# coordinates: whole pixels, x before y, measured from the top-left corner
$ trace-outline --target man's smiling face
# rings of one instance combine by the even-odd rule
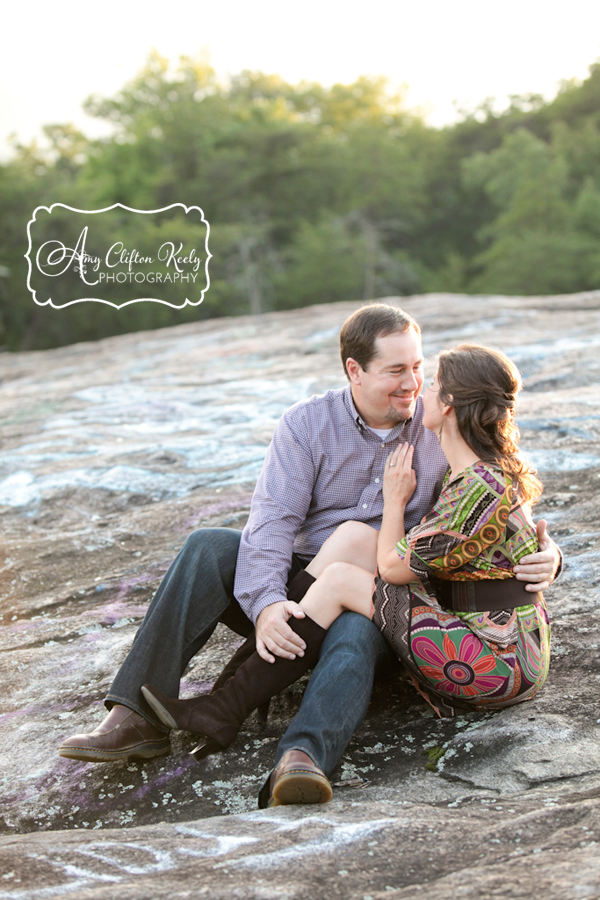
[[[412,417],[417,399],[423,384],[423,359],[420,335],[412,328],[405,332],[396,332],[377,338],[375,342],[376,354],[364,370],[354,359],[347,359],[347,369],[351,384],[354,403],[366,424],[374,428],[390,428]]]

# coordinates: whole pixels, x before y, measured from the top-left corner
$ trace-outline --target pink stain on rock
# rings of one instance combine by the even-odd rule
[[[186,518],[176,530],[181,533],[185,532],[189,532],[195,529],[199,523],[213,516],[226,512],[239,511],[250,504],[251,494],[245,495],[236,494],[234,498],[220,500],[203,506],[201,511]]]

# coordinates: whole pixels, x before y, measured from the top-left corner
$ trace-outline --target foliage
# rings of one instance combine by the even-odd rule
[[[245,71],[223,83],[204,62],[183,57],[176,71],[154,53],[141,73],[112,98],[89,98],[85,110],[111,124],[113,132],[109,138],[91,140],[69,125],[47,125],[42,142],[16,147],[13,159],[0,168],[0,343],[10,350],[46,347],[209,317],[288,308],[316,303],[433,291],[538,294],[585,290],[597,287],[600,277],[600,64],[593,65],[584,83],[565,83],[551,102],[534,95],[513,98],[507,110],[495,112],[490,101],[445,129],[433,129],[404,107],[402,96],[391,96],[384,79],[362,77],[351,85],[288,84],[278,76]],[[36,307],[27,289],[26,226],[34,208],[55,201],[87,210],[120,203],[139,209],[154,209],[178,202],[201,206],[211,225],[210,287],[201,306],[178,311],[159,304],[137,304],[122,310],[79,304],[61,311]]]
[[[422,755],[428,758],[425,768],[429,771],[433,771],[434,772],[438,770],[438,762],[442,759],[446,752],[446,748],[439,746],[436,746],[422,751]]]

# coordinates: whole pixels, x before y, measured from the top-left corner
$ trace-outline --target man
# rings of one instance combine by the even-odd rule
[[[287,582],[312,559],[339,524],[352,519],[379,528],[383,505],[381,489],[386,458],[402,441],[413,444],[417,487],[404,516],[407,530],[420,521],[438,497],[447,464],[435,435],[422,427],[423,363],[419,325],[399,308],[375,303],[357,311],[344,323],[340,336],[341,355],[349,386],[294,405],[278,423],[253,496],[249,520],[242,534],[230,529],[204,529],[192,533],[162,581],[104,703],[111,712],[94,732],[65,740],[58,753],[69,758],[99,761],[156,757],[169,751],[169,737],[141,694],[140,687],[147,681],[169,696],[178,696],[180,678],[188,663],[208,639],[219,621],[246,636],[256,624],[256,649],[265,660],[303,655],[305,644],[288,623],[298,606],[287,599]],[[330,627],[298,713],[278,746],[276,766],[261,791],[260,806],[289,802],[322,802],[332,796],[327,779],[366,713],[376,667],[391,655],[381,634],[369,619],[347,611]],[[539,550],[514,569],[531,591],[544,590],[555,576],[561,556],[541,521],[538,526]],[[362,548],[347,546],[347,561],[355,561]]]

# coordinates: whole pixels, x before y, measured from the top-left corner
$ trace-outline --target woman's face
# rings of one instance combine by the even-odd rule
[[[440,389],[437,372],[432,381],[426,390],[423,396],[424,413],[423,422],[424,427],[438,434],[441,428],[443,419],[443,407],[439,397]]]

